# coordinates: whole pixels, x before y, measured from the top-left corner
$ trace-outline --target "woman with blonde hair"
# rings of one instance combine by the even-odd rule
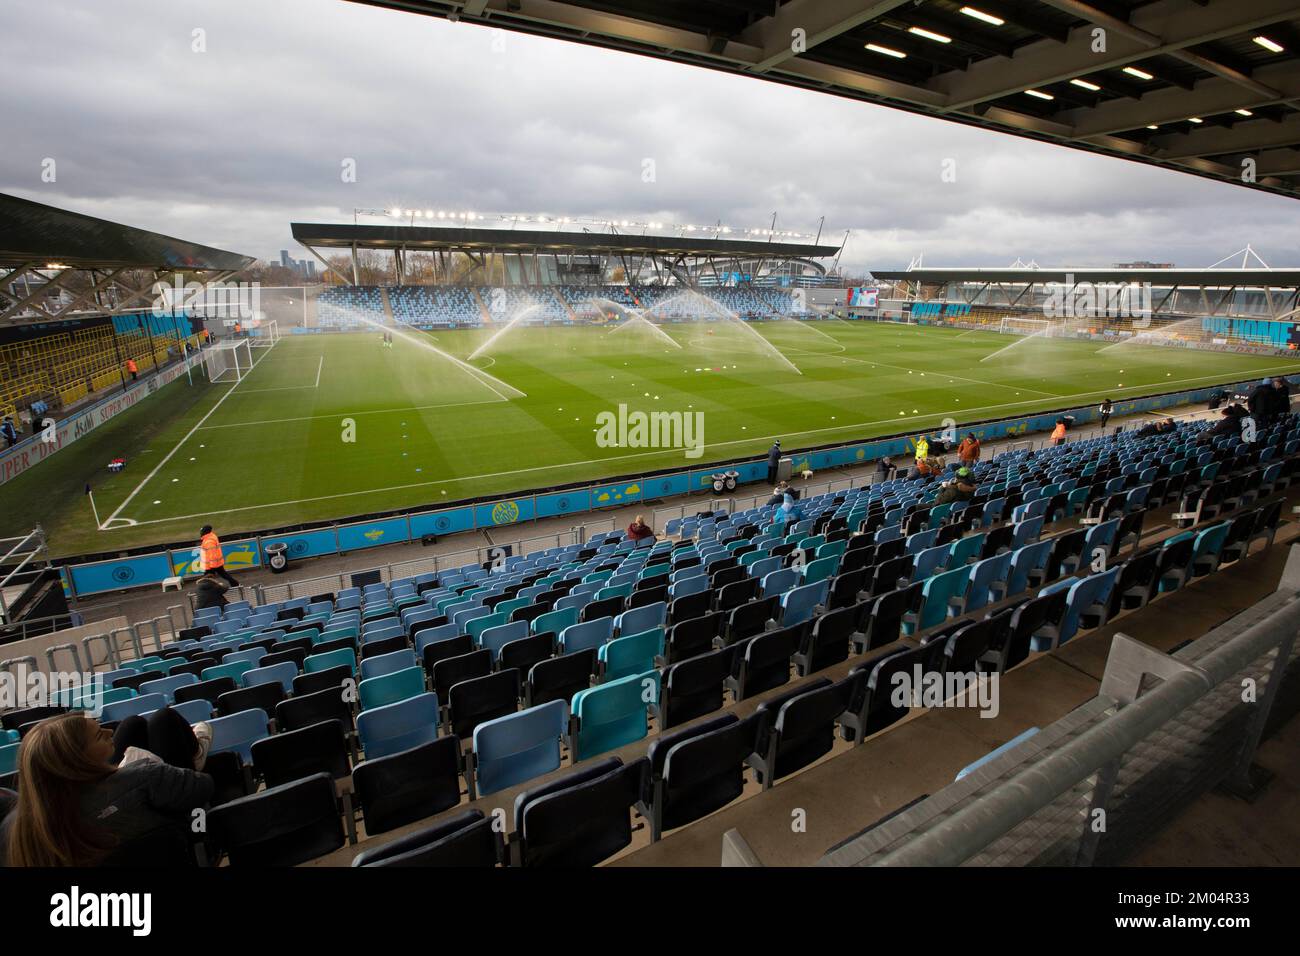
[[[193,861],[188,836],[190,811],[207,803],[215,787],[211,776],[172,766],[146,751],[118,767],[113,764],[115,749],[113,735],[95,720],[78,711],[45,720],[33,727],[23,739],[19,759],[17,806],[4,822],[8,866],[89,866],[103,864],[175,865]]]

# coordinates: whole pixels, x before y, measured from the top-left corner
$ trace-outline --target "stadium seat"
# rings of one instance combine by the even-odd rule
[[[439,721],[439,700],[435,693],[426,693],[395,703],[375,707],[359,714],[356,720],[357,731],[367,760],[388,755],[426,743],[437,736]]]
[[[625,765],[617,758],[609,758],[578,769],[557,780],[527,791],[516,798],[514,810],[516,863],[525,867],[589,867],[599,864],[631,842],[630,810],[640,797],[648,762],[644,758]]]
[[[574,728],[570,735],[571,752],[575,761],[589,758],[644,738],[646,734],[649,707],[658,703],[660,675],[655,669],[642,674],[635,674],[578,692],[572,698],[571,705]]]
[[[258,709],[249,709],[226,716],[214,718],[209,722],[212,734],[209,755],[230,751],[238,754],[244,763],[252,763],[251,745],[268,736],[268,718],[266,712]]]
[[[421,667],[413,665],[400,670],[384,673],[378,676],[361,680],[357,687],[358,698],[360,706],[363,711],[392,704],[424,694],[426,690],[425,673]]]
[[[665,831],[686,825],[720,809],[743,793],[745,760],[752,751],[755,735],[754,718],[742,721],[730,713],[698,723],[679,731],[661,734],[651,743],[647,753],[648,768],[637,810],[651,823],[651,841],[658,841]]]
[[[356,867],[494,867],[504,860],[504,843],[492,820],[484,815],[481,810],[473,809],[389,842],[377,848],[365,850],[354,857],[351,866]]]
[[[336,803],[334,782],[329,773],[320,773],[214,807],[207,814],[209,838],[226,854],[231,866],[293,866],[314,859],[342,846],[344,834]]]
[[[568,706],[562,701],[555,700],[517,713],[504,715],[478,724],[473,732],[473,761],[475,785],[479,796],[489,795],[559,768],[560,764],[560,740],[567,732]]]
[[[457,805],[460,801],[460,745],[457,736],[429,738],[418,744],[393,749],[383,756],[368,758],[353,768],[352,780],[368,835],[382,833],[428,817]]]

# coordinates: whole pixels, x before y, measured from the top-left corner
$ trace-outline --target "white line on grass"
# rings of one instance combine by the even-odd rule
[[[242,427],[336,418],[372,414],[406,413],[441,408],[469,406],[487,404],[502,404],[499,399],[488,400],[434,404],[373,410],[353,411],[341,411],[331,414],[292,417],[279,419],[217,424],[207,426],[203,426],[203,430]]]
[[[100,527],[99,531],[110,530],[106,527],[115,520],[125,508],[143,488],[163,467],[202,425],[241,384],[247,380],[252,371],[273,349],[273,345],[250,367],[248,372],[214,403],[212,407],[180,441],[162,458],[154,468],[130,493]]]
[[[952,380],[1013,390],[1019,392],[1030,392],[1047,397],[1058,398],[1064,398],[1069,396],[1023,386],[1008,385],[969,378],[940,370],[931,370],[930,374],[936,376],[945,376]],[[788,350],[829,357],[834,356],[849,361],[903,371],[915,371],[906,367],[894,365],[877,360],[867,360],[837,353],[820,353],[789,346]],[[841,342],[841,349],[845,347]]]
[[[318,369],[317,373],[314,387],[319,388],[321,373],[323,366],[323,361],[324,357],[323,352],[320,357],[320,361],[318,365]]]

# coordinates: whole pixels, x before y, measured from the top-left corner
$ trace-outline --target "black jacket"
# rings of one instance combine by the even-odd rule
[[[768,455],[768,463],[769,467],[774,467],[778,465],[782,453],[779,445],[774,444],[770,449]]]
[[[215,579],[205,576],[199,580],[196,590],[196,610],[211,607],[223,608],[229,603],[224,596],[229,587]]]
[[[1250,393],[1247,404],[1252,415],[1266,417],[1272,415],[1276,406],[1275,390],[1271,385],[1259,384]]]

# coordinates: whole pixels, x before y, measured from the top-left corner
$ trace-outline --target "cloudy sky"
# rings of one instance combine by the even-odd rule
[[[290,221],[350,221],[355,208],[419,207],[761,226],[813,232],[823,214],[830,238],[852,231],[843,262],[851,267],[897,267],[922,254],[926,265],[1009,265],[1017,256],[1047,265],[1105,265],[1134,258],[1204,267],[1250,242],[1272,266],[1300,265],[1300,209],[1294,200],[741,77],[570,44],[330,0],[58,0],[58,12],[35,2],[7,5],[0,41],[0,88],[5,102],[0,191],[264,258],[305,252],[290,237]],[[44,159],[55,159],[56,182],[40,179]],[[947,159],[956,160],[956,183],[940,180]],[[343,182],[343,163],[355,160],[356,182]],[[654,182],[642,181],[646,159],[654,160]]]

